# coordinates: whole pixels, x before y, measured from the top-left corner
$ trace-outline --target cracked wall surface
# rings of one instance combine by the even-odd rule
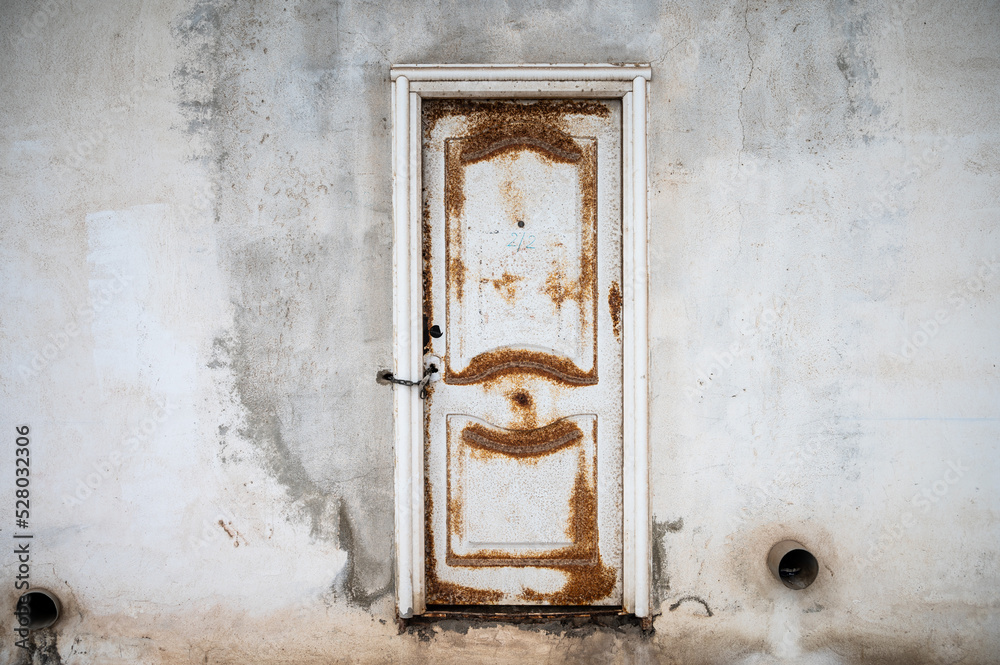
[[[1000,652],[998,499],[1000,259],[1000,5],[915,0],[798,2],[411,1],[11,0],[0,5],[0,220],[3,455],[14,459],[14,426],[31,428],[31,581],[62,598],[63,619],[18,648],[11,619],[0,634],[0,661],[14,663],[486,662],[617,663],[988,663]],[[626,625],[479,625],[457,620],[399,633],[393,607],[392,395],[373,377],[392,362],[390,63],[649,62],[651,508],[654,634]],[[792,593],[770,577],[763,560],[772,544],[789,537],[808,544],[821,563],[816,584]],[[17,562],[0,556],[1,600],[14,609]],[[14,477],[5,464],[0,480],[10,504],[0,535],[13,533]]]

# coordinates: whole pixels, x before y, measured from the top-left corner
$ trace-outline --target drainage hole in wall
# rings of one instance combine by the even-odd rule
[[[782,557],[779,564],[779,573],[781,581],[788,587],[797,590],[806,588],[815,581],[818,574],[818,562],[815,556],[805,549],[793,549]]]
[[[42,590],[34,590],[20,596],[15,613],[18,618],[18,623],[30,630],[36,630],[49,627],[54,624],[59,617],[59,603],[57,598],[49,592]]]

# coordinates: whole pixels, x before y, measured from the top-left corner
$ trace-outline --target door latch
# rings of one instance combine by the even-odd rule
[[[387,385],[418,386],[420,387],[420,398],[425,399],[427,395],[426,385],[431,381],[431,376],[439,371],[435,364],[430,364],[425,368],[422,379],[418,381],[413,381],[396,378],[390,370],[381,370],[377,373],[376,380],[379,384]]]

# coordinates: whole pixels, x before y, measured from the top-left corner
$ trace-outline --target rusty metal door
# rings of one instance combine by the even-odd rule
[[[621,106],[619,101],[476,101],[426,100],[423,107],[423,224],[425,363],[439,368],[425,402],[426,603],[434,605],[617,605],[622,603],[622,522],[621,169]]]

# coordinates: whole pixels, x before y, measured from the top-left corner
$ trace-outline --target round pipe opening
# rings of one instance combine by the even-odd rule
[[[58,620],[60,613],[60,604],[58,598],[50,592],[42,589],[35,589],[20,596],[15,613],[17,617],[19,626],[32,630],[36,630],[50,627]]]
[[[795,541],[788,540],[780,542],[773,546],[768,555],[767,562],[772,575],[785,586],[794,590],[804,589],[813,583],[817,577],[819,569],[817,558],[801,544]]]

